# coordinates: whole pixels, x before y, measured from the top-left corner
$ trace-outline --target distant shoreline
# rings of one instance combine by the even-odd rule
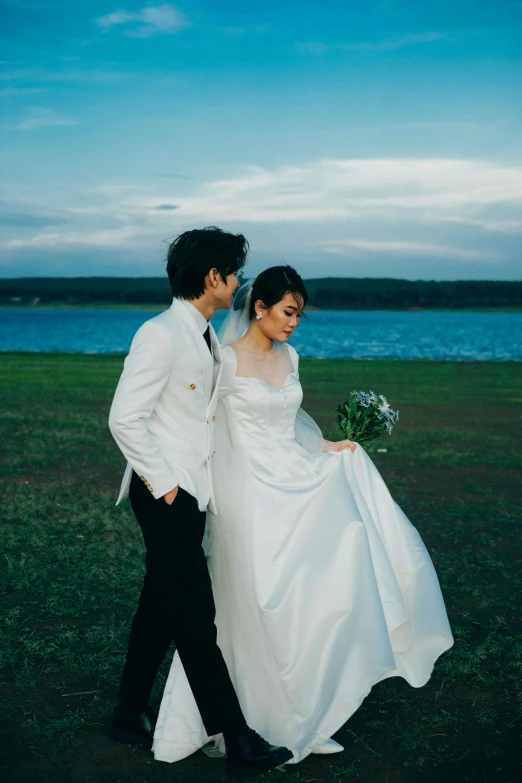
[[[419,311],[522,312],[522,281],[479,281],[471,280],[449,281],[413,281],[390,278],[316,278],[304,280],[308,294],[307,310],[342,311],[383,311],[412,312]],[[79,308],[138,310],[160,312],[171,305],[172,293],[166,278],[94,278],[30,278],[0,279],[0,306]]]
[[[54,303],[34,305],[29,303],[1,303],[0,310],[43,310],[58,309],[81,310],[117,310],[140,311],[155,311],[160,312],[168,309],[171,305],[151,304],[91,303],[76,304],[62,303]],[[380,308],[376,307],[362,308],[320,308],[310,305],[305,309],[309,312],[406,312],[414,313],[421,312],[465,312],[502,313],[522,313],[522,307],[497,306],[493,307],[438,307]]]

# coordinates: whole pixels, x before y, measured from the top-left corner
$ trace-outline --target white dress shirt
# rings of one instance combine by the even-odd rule
[[[175,298],[184,306],[196,323],[198,329],[202,335],[206,332],[209,326],[209,323],[199,310],[188,300]],[[219,372],[219,363],[211,340],[210,351],[213,362],[213,380],[212,391],[215,389],[217,377]]]

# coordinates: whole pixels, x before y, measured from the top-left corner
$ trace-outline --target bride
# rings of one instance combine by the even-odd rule
[[[287,343],[301,316],[308,297],[302,279],[290,266],[276,266],[265,271],[237,292],[232,311],[220,330],[223,370],[216,424],[216,441],[213,476],[218,515],[209,517],[207,549],[215,602],[219,643],[248,724],[269,741],[290,748],[297,763],[312,753],[328,753],[343,750],[331,737],[350,718],[377,682],[398,675],[417,688],[429,680],[435,661],[453,642],[436,574],[420,536],[391,497],[379,473],[362,447],[349,441],[325,442],[313,420],[300,408],[302,399],[297,352]],[[153,747],[156,760],[177,761],[204,747],[210,755],[218,755],[223,738],[207,736],[178,655],[175,654],[161,705]]]

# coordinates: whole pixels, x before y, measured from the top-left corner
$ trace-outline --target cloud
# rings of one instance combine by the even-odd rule
[[[85,70],[69,68],[65,68],[62,70],[45,70],[41,68],[21,68],[12,70],[0,72],[0,81],[5,82],[13,82],[21,80],[28,82],[57,82],[91,84],[105,83],[109,81],[115,81],[128,78],[132,75],[127,71],[112,71],[94,68],[90,70]]]
[[[190,25],[189,21],[185,14],[169,3],[159,5],[148,5],[137,11],[130,11],[121,10],[110,13],[95,20],[97,25],[104,30],[107,31],[116,26],[129,26],[124,33],[130,37],[149,37],[156,34],[171,34],[181,31]]]
[[[438,41],[446,38],[445,33],[433,32],[427,32],[421,34],[404,36],[393,39],[386,39],[375,42],[359,42],[343,44],[342,49],[349,51],[393,51],[408,46]]]
[[[314,41],[295,44],[299,52],[316,56],[320,56],[329,51],[377,52],[394,51],[407,46],[417,45],[441,40],[446,38],[446,34],[438,32],[428,32],[420,34],[400,36],[400,37],[371,42],[360,42],[327,44],[322,42]]]
[[[185,180],[190,178],[186,175],[182,174],[170,173],[160,173],[156,174],[151,175],[156,178],[178,179]]]
[[[393,261],[400,259],[449,259],[466,263],[474,260],[483,267],[487,259],[499,261],[516,257],[516,240],[521,228],[519,216],[522,203],[522,167],[477,160],[421,158],[364,159],[318,159],[294,166],[247,167],[234,176],[199,183],[153,178],[146,182],[107,182],[64,200],[64,214],[70,222],[66,230],[48,232],[10,231],[3,244],[10,248],[97,247],[160,248],[161,240],[194,226],[217,224],[234,231],[241,229],[255,239],[260,251],[283,257],[338,257]]]
[[[67,117],[52,109],[34,108],[28,118],[11,127],[24,131],[29,131],[38,129],[44,127],[67,126],[72,126],[79,125],[79,122],[71,118]]]
[[[259,222],[313,221],[317,223],[359,219],[396,218],[421,221],[423,211],[428,210],[439,217],[459,215],[461,219],[476,218],[476,210],[495,204],[522,202],[522,167],[498,166],[489,162],[446,159],[323,159],[300,166],[282,166],[272,170],[253,166],[241,176],[204,183],[194,195],[176,199],[180,204],[180,215],[198,219],[210,214],[221,220],[244,220]]]
[[[327,52],[339,47],[318,41],[310,41],[308,42],[299,42],[295,45],[297,52],[304,54],[309,54],[315,56],[321,56]]]
[[[442,216],[436,215],[426,214],[423,219],[434,221],[461,224],[480,228],[487,232],[497,233],[512,234],[522,233],[522,220],[518,219],[503,219],[487,218],[463,217],[455,215],[446,215]]]
[[[69,222],[65,217],[54,215],[44,214],[37,211],[33,213],[29,212],[11,211],[0,212],[0,226],[7,226],[19,228],[41,228],[47,226],[64,224]]]
[[[395,256],[405,255],[424,256],[464,260],[497,259],[499,254],[473,248],[469,249],[445,245],[422,242],[402,241],[381,241],[361,239],[346,239],[320,243],[321,247],[327,251],[345,257],[349,256],[351,250],[360,251],[376,254],[391,254]]]
[[[6,71],[2,71],[0,74],[0,80],[5,82],[9,81],[13,81],[19,79],[32,77],[38,71],[33,68],[17,68],[17,69]]]
[[[134,227],[127,226],[115,229],[95,232],[71,231],[60,233],[56,232],[39,234],[27,239],[12,239],[3,244],[7,248],[57,248],[61,246],[78,246],[113,247],[124,246],[140,232]]]
[[[264,35],[271,31],[273,25],[269,22],[257,25],[241,26],[229,26],[217,27],[218,31],[233,36],[240,36],[250,34]]]
[[[40,94],[44,90],[41,88],[21,88],[10,87],[6,88],[0,89],[0,96],[5,97],[12,97],[19,96]]]

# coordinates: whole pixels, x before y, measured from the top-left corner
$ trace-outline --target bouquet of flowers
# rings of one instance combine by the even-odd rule
[[[363,445],[367,445],[385,433],[392,434],[393,424],[399,420],[399,412],[392,409],[383,395],[377,395],[372,391],[368,392],[360,391],[351,391],[345,402],[337,406],[337,423],[345,438]]]

